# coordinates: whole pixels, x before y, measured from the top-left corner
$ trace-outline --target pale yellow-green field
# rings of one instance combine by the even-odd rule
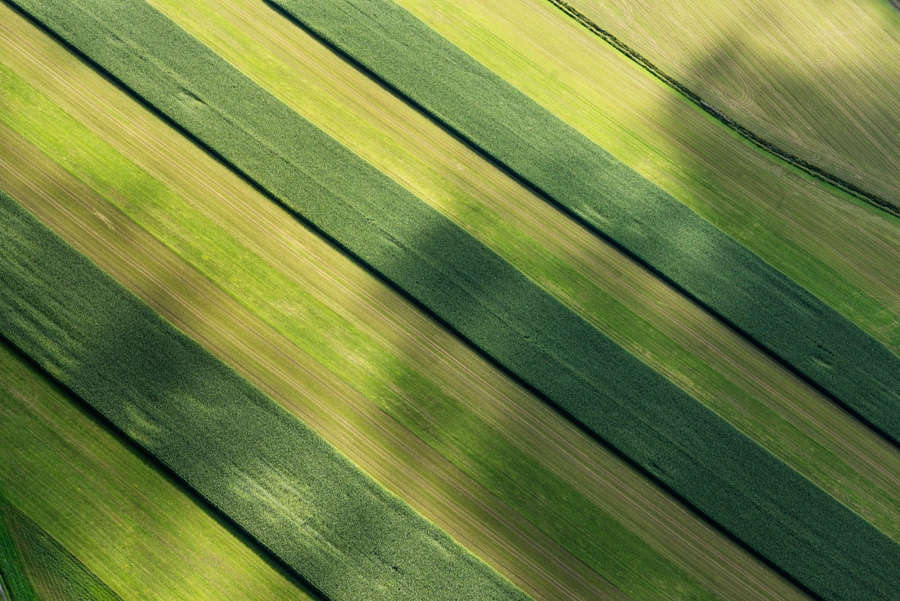
[[[797,155],[857,185],[900,204],[900,61],[900,13],[885,0],[814,1],[730,0],[700,3],[683,0],[570,0],[570,4],[641,53],[660,68],[747,128]]]

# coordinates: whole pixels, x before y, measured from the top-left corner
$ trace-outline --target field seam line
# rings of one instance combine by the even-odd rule
[[[598,25],[588,17],[563,0],[546,0],[663,83],[745,140],[773,156],[804,172],[814,178],[895,217],[900,218],[900,205],[838,176],[788,151],[758,135],[719,110],[674,78],[670,76],[638,52]]]

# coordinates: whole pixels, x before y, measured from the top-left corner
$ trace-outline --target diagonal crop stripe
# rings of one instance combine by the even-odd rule
[[[12,537],[4,516],[7,511],[7,502],[0,496],[0,601],[37,601],[38,598],[30,581],[25,573],[22,558]]]
[[[23,601],[30,598],[44,599],[48,598],[60,601],[122,601],[121,597],[93,573],[52,536],[32,520],[16,506],[0,496],[0,549],[11,543],[23,566],[23,571],[32,588],[40,594],[29,598],[28,592],[13,594],[13,601]],[[4,558],[0,551],[0,575],[4,573],[3,566],[9,564],[10,557]],[[0,600],[7,601],[4,597],[0,591]]]
[[[481,351],[700,512],[812,592],[825,599],[889,599],[900,576],[900,546],[744,436],[719,417],[611,341],[446,218],[300,117],[146,4],[136,0],[16,0],[16,4],[113,77],[150,106],[320,232],[393,285]],[[621,184],[645,185],[633,171]]]
[[[895,444],[900,445],[900,359],[863,330],[684,205],[503,80],[390,0],[265,0],[372,75],[593,232],[617,246]]]
[[[313,431],[191,339],[185,336],[34,218],[6,194],[0,195],[0,334],[169,469],[221,513],[329,599],[474,599],[526,599],[530,598],[362,472]]]

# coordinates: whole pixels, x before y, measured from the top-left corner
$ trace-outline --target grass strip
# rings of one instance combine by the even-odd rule
[[[331,599],[527,599],[522,593],[361,472],[309,428],[176,329],[43,226],[5,194],[0,197],[0,222],[2,226],[0,275],[5,285],[0,294],[0,333],[149,452],[282,562]]]
[[[85,566],[61,544],[12,504],[0,497],[0,521],[4,522],[23,559],[24,570],[35,590],[40,591],[40,598],[55,601],[121,601],[120,597]]]
[[[900,446],[900,358],[857,326],[625,164],[621,162],[448,42],[404,9],[387,0],[265,0],[393,90],[602,238],[617,246],[894,443]]]
[[[0,496],[0,598],[4,601],[38,601],[31,583],[25,573],[22,560],[11,534],[5,516],[8,511],[8,502]]]
[[[563,0],[547,0],[592,33],[597,36],[659,80],[680,94],[689,101],[744,139],[779,159],[832,186],[854,197],[896,217],[900,217],[900,205],[879,195],[869,191],[804,159],[760,136],[713,106],[685,85],[665,72],[637,51],[603,28],[573,6]]]
[[[900,547],[597,331],[449,221],[299,117],[143,2],[66,2],[22,0],[16,3],[177,125],[395,285],[499,363],[565,411],[679,496],[805,587],[826,599],[889,598],[900,575]]]

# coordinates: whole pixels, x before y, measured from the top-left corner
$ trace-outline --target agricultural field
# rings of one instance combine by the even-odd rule
[[[17,0],[0,3],[0,306],[0,584],[9,599],[52,599],[895,599],[900,578],[900,358],[900,219],[751,145],[551,1],[214,0]],[[878,123],[827,121],[817,136],[778,138],[794,93],[839,103],[801,64],[792,80],[749,67],[758,82],[777,82],[784,95],[767,95],[763,121],[723,104],[723,110],[759,135],[821,164],[844,177]],[[572,2],[565,5],[613,33],[714,104],[729,91],[727,78],[690,78],[690,48],[664,62],[651,53],[672,42],[649,17],[613,20],[616,3]],[[890,168],[874,160],[864,165],[871,189],[890,200]],[[882,48],[895,38],[892,16],[873,3],[859,17],[879,21]],[[833,50],[835,74],[866,60],[861,46]],[[893,94],[866,87],[866,100],[890,110]],[[722,31],[696,15],[681,26]]]

